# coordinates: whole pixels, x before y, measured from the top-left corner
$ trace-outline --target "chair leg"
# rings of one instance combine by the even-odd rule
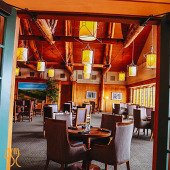
[[[46,161],[45,170],[47,170],[48,169],[49,161],[51,161],[47,159]]]
[[[140,129],[138,127],[138,139],[139,137]]]
[[[147,137],[148,135],[148,128],[147,130]]]
[[[60,169],[63,170],[64,170],[64,164],[61,164],[61,165]]]
[[[126,163],[127,170],[130,170],[130,165],[128,160]]]
[[[108,164],[105,163],[105,170],[108,170]]]
[[[117,165],[118,164],[114,165],[114,170],[117,170]]]

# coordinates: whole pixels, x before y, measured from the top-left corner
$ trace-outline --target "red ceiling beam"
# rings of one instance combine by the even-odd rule
[[[89,44],[93,43],[91,44],[113,44],[122,43],[123,41],[122,39],[106,38],[98,38],[97,40],[91,41],[83,41],[78,38],[80,37],[68,36],[54,36],[53,39],[55,41],[73,42],[87,43]],[[20,35],[19,38],[19,40],[32,40],[45,41],[45,38],[43,36],[27,35]]]
[[[30,19],[34,18],[35,19],[47,19],[66,20],[75,20],[82,21],[80,20],[89,21],[108,22],[122,23],[131,24],[139,24],[139,25],[147,20],[148,20],[149,17],[143,16],[125,15],[121,15],[117,14],[118,15],[112,14],[94,13],[89,13],[71,12],[57,12],[39,11],[33,11],[19,10],[18,12],[18,16],[21,18]],[[149,19],[148,24],[159,24],[161,19],[162,18],[157,17],[153,17]]]

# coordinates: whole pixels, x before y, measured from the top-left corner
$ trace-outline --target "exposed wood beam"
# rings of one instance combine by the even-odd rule
[[[73,64],[72,66],[73,60],[73,43],[71,42],[65,42],[66,59],[66,69],[69,71],[70,75],[70,79],[72,82],[73,78]],[[72,36],[71,23],[71,21],[67,20],[65,22],[65,35],[68,36]],[[71,65],[67,64],[69,63],[69,60]]]
[[[146,26],[132,25],[132,27],[131,27],[126,39],[124,44],[124,48],[127,48],[135,39],[141,32],[144,28]]]
[[[29,64],[23,63],[23,65],[35,71],[37,71],[37,69],[33,64]]]
[[[79,42],[91,44],[91,43],[94,44],[113,44],[122,43],[123,41],[123,39],[107,38],[98,38],[97,40],[91,41],[83,41],[78,38],[80,37],[68,36],[54,36],[53,39],[54,41],[58,41],[73,42]],[[27,35],[20,35],[19,38],[21,40],[34,40],[45,41],[45,38],[43,36]]]
[[[0,13],[4,15],[8,15],[6,16],[11,15],[12,11],[12,7],[8,5],[8,4],[1,0],[0,1]]]
[[[83,13],[77,12],[63,12],[57,11],[59,12],[38,11],[29,11],[32,15],[30,16],[28,12],[23,10],[19,10],[21,11],[18,11],[18,16],[21,18],[31,19],[33,15],[34,16],[38,19],[47,19],[66,20],[76,20],[81,21],[79,20],[89,21],[108,22],[122,23],[131,24],[140,24],[142,20],[143,21],[145,21],[149,18],[145,16],[124,15],[121,15],[117,14],[117,15],[101,13]],[[154,17],[149,20],[148,24],[159,24],[161,20],[162,19],[158,17]]]
[[[30,40],[32,41],[29,41],[29,45],[31,49],[31,50],[33,53],[35,59],[38,60],[40,59],[39,52],[38,52],[36,44],[34,40]],[[29,22],[26,18],[25,20],[24,18],[23,23],[25,29],[25,33],[28,35],[32,35],[32,33]]]
[[[47,23],[45,19],[38,19],[36,20],[35,21],[35,22],[37,26],[41,32],[43,36],[47,41],[48,42],[52,45],[53,43],[54,45],[55,41],[53,41],[53,35],[51,29]]]
[[[102,68],[107,67],[103,64],[92,64],[92,67],[95,68]],[[85,65],[81,63],[72,63],[73,66],[78,67],[83,67]]]

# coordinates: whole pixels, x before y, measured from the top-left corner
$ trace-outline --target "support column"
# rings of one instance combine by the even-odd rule
[[[102,73],[101,79],[100,92],[100,110],[103,111],[104,111],[104,76]]]
[[[168,136],[168,123],[169,105],[169,101],[170,73],[170,21],[168,21],[168,17],[170,17],[169,15],[165,15],[162,19],[160,26],[158,28],[158,55],[156,79],[157,79],[156,90],[156,108],[154,120],[154,142],[153,163],[153,170],[168,170],[168,157],[167,150],[168,144],[167,146]]]
[[[0,169],[5,170],[10,170],[10,157],[10,153],[7,152],[8,147],[9,149],[11,148],[12,136],[13,111],[14,97],[15,78],[16,58],[16,52],[15,50],[18,44],[19,23],[19,19],[16,20],[16,10],[12,8],[12,12],[11,15],[5,18],[6,21],[4,35],[4,46],[2,60],[2,69],[1,67],[2,72],[2,76],[0,82],[1,82],[0,91],[0,135],[1,139],[0,140]],[[6,154],[6,160],[5,157],[5,152]]]

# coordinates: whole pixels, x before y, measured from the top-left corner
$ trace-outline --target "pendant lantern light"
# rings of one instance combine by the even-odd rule
[[[125,81],[125,72],[119,72],[119,73],[118,77],[119,81]]]
[[[132,55],[132,62],[128,67],[128,72],[129,76],[136,76],[137,74],[137,67],[134,63],[133,56],[134,58],[134,40],[133,42]]]
[[[28,55],[28,48],[24,48],[21,47],[17,48],[17,55],[16,53],[17,57],[17,61],[27,61]]]
[[[43,61],[38,61],[37,64],[37,71],[41,71],[39,72],[45,71],[45,62]]]
[[[146,55],[146,67],[149,68],[156,68],[156,53],[154,53],[153,40],[153,26],[152,29],[152,36],[151,40],[152,38],[152,43],[150,52],[147,54]]]
[[[85,49],[87,50],[83,50],[82,55],[82,63],[85,64],[92,64],[93,60],[93,51],[89,49]]]
[[[84,74],[84,79],[90,79],[90,73],[84,73],[83,76]]]
[[[87,41],[91,41],[96,40],[97,28],[97,22],[89,21],[80,21],[79,34],[79,38],[82,40]]]
[[[84,73],[88,73],[91,74],[92,68],[91,64],[85,64],[84,67]]]
[[[17,76],[19,76],[20,68],[18,67],[16,67],[15,74]]]
[[[48,69],[48,77],[52,77],[50,78],[54,77],[54,69],[50,69],[52,68]]]

